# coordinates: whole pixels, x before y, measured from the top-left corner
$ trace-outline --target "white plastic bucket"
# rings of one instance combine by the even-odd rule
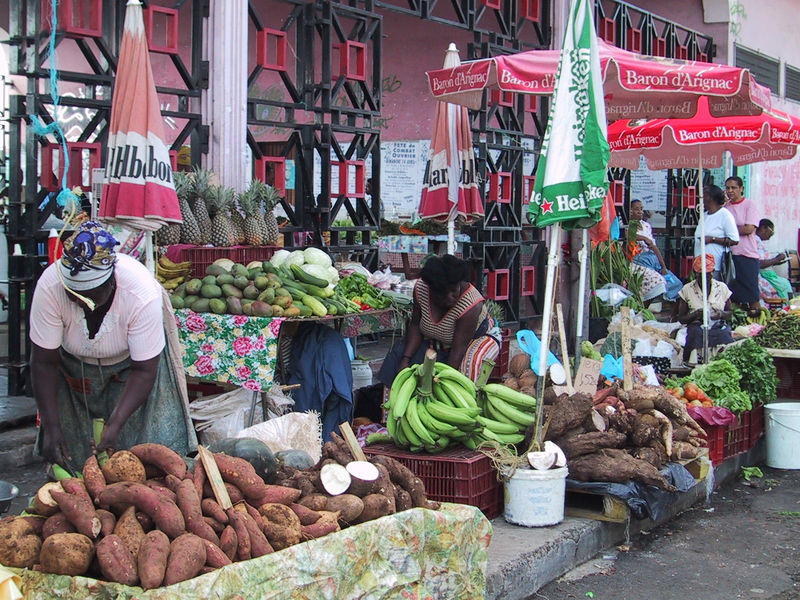
[[[555,469],[545,470],[538,470],[527,468],[521,468],[516,470],[513,475],[505,484],[505,499],[504,518],[509,523],[531,527],[553,525],[562,522],[564,518],[565,489],[568,470],[567,466]]]
[[[373,375],[372,370],[368,362],[360,360],[353,360],[351,363],[351,367],[353,379],[353,389],[359,389],[371,385]]]
[[[772,403],[764,406],[766,441],[766,465],[773,468],[795,470],[800,469],[800,403]]]

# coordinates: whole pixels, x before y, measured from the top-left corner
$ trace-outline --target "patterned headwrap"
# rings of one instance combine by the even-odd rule
[[[714,271],[715,264],[715,260],[714,256],[710,254],[706,254],[704,259],[704,256],[699,255],[695,258],[692,265],[693,271],[697,273],[706,272],[706,273]]]
[[[64,242],[64,251],[59,263],[59,267],[64,285],[73,291],[84,291],[93,289],[105,283],[112,275],[116,261],[116,255],[114,248],[118,243],[116,239],[98,223],[94,221],[84,221],[73,235]]]

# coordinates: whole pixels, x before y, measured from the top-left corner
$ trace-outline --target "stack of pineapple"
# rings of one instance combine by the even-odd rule
[[[257,246],[272,245],[278,241],[279,231],[274,209],[282,197],[276,189],[258,180],[252,180],[248,189],[237,195],[234,190],[212,183],[214,177],[210,171],[196,168],[190,174],[174,172],[175,187],[183,220],[182,224],[162,227],[157,233],[157,242],[162,246],[180,243],[196,245],[210,244],[216,247],[224,247],[242,244]]]

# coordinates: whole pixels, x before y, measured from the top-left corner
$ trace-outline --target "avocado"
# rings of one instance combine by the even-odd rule
[[[220,298],[222,295],[222,289],[218,286],[214,284],[206,284],[202,286],[200,294],[203,298]]]
[[[234,297],[240,299],[244,296],[241,289],[231,284],[223,284],[221,288],[223,296],[228,297]]]
[[[199,293],[201,288],[203,284],[202,280],[198,278],[194,278],[189,281],[186,285],[186,290],[187,294],[195,295]]]

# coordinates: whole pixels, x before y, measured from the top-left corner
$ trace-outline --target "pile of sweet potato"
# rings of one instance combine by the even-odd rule
[[[306,472],[285,467],[278,475],[281,485],[266,484],[247,460],[215,453],[214,457],[233,506],[226,510],[217,502],[200,460],[190,470],[182,458],[169,448],[155,444],[142,444],[114,454],[101,468],[95,456],[86,460],[81,477],[46,484],[37,492],[29,514],[0,520],[0,563],[7,566],[30,568],[63,575],[84,575],[148,589],[177,583],[237,561],[252,559],[338,530],[344,526],[362,522],[414,506],[438,507],[426,499],[422,483],[405,467],[387,456],[373,459],[381,476],[373,481],[354,480],[345,494],[330,495],[319,484],[319,472],[333,461],[332,452],[346,463],[353,460],[340,437],[337,443],[328,443],[322,460]]]

